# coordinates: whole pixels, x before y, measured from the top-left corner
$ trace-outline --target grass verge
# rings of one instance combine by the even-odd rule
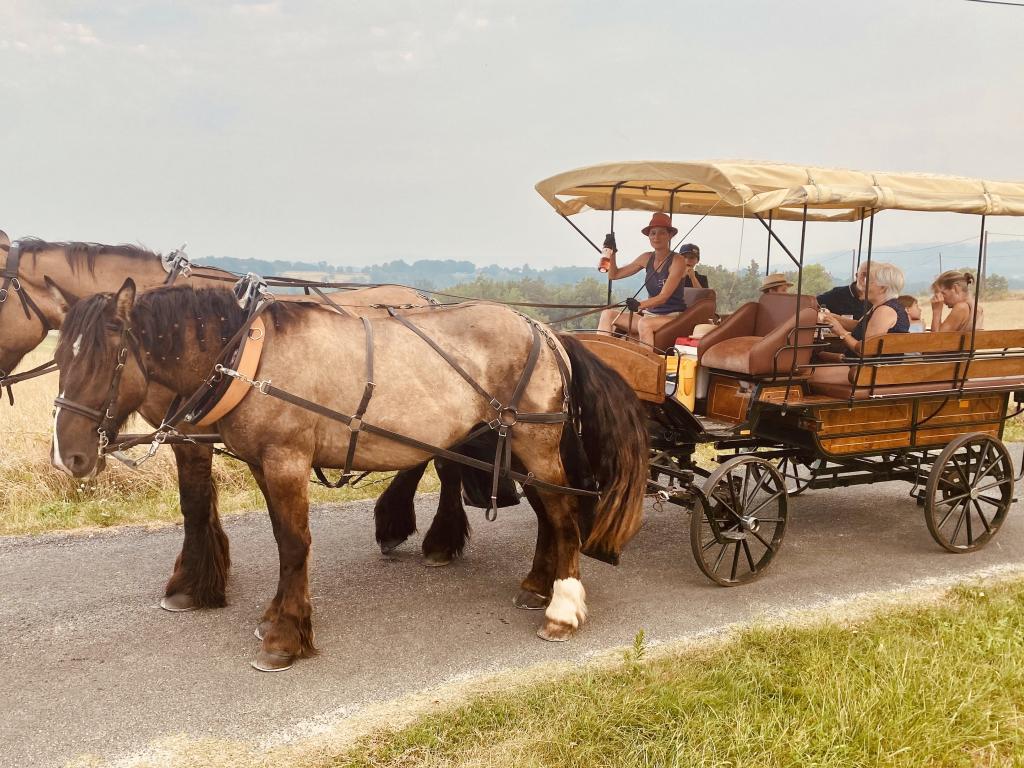
[[[321,768],[403,766],[824,766],[1024,766],[1024,581],[996,585],[952,588],[937,605],[897,610],[844,624],[831,621],[814,627],[755,627],[717,646],[649,658],[641,635],[618,668],[580,672],[512,693],[484,696],[452,712],[428,716],[396,733],[376,732],[345,753],[305,765]]]

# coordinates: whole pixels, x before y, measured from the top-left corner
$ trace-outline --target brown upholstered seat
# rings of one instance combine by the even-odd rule
[[[798,366],[809,364],[817,316],[817,305],[814,297],[788,294],[765,294],[757,301],[743,305],[718,327],[703,338],[699,345],[699,362],[702,367],[755,376],[764,376],[788,373],[795,360]],[[799,331],[796,331],[798,298],[800,307],[799,320]],[[800,349],[784,349],[797,344],[807,347]]]
[[[664,350],[672,346],[676,338],[690,335],[697,324],[710,322],[716,312],[716,294],[714,290],[701,288],[685,288],[683,296],[686,308],[680,315],[655,332],[654,339],[654,346],[659,349]]]

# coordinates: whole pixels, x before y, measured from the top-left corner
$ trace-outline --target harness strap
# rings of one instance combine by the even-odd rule
[[[51,360],[34,368],[15,374],[6,374],[0,370],[0,390],[6,388],[10,404],[14,405],[13,391],[12,386],[17,383],[41,376],[59,370],[55,360]]]
[[[33,312],[41,322],[44,332],[48,332],[54,328],[39,307],[23,287],[19,278],[21,251],[21,241],[16,241],[9,247],[5,268],[0,272],[3,282],[0,286],[0,305],[4,304],[12,290],[17,294],[26,318],[31,319]]]
[[[458,362],[432,339],[405,317],[397,314],[392,306],[387,306],[386,309],[390,316],[398,321],[422,339],[436,352],[469,384],[497,410],[500,406],[500,402],[479,385],[462,367]]]
[[[372,326],[368,318],[361,317],[365,331],[366,353],[366,376],[367,382],[360,402],[354,416],[348,424],[351,434],[346,458],[342,474],[338,480],[334,482],[329,481],[320,467],[314,468],[315,473],[320,482],[329,488],[339,488],[350,482],[353,476],[351,470],[352,463],[354,459],[358,438],[361,432],[362,420],[375,388],[374,375],[374,351]]]

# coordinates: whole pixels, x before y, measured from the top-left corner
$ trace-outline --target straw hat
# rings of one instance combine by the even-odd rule
[[[788,288],[794,285],[786,279],[785,275],[778,273],[767,275],[763,280],[760,287],[760,291],[764,293],[772,289],[782,286]]]
[[[689,337],[697,339],[701,338],[713,330],[716,326],[711,323],[705,323],[701,324],[696,324]]]

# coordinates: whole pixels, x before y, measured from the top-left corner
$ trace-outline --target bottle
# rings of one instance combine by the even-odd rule
[[[602,273],[606,273],[610,270],[611,261],[617,249],[615,239],[614,233],[609,233],[605,238],[603,245],[602,254],[599,261],[598,271]]]

